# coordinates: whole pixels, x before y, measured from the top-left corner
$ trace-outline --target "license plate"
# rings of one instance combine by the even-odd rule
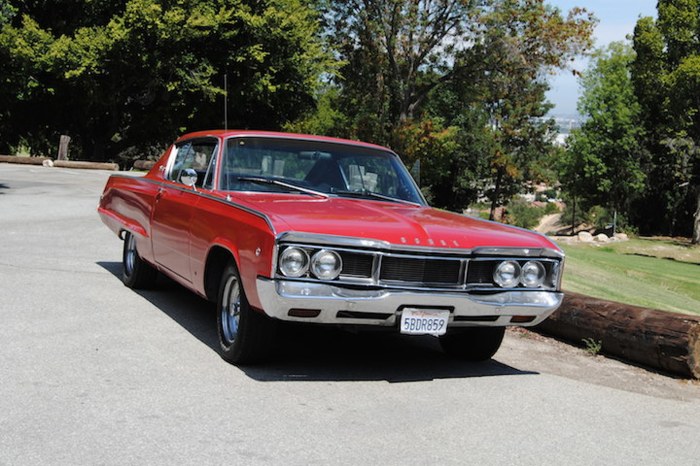
[[[405,308],[402,313],[400,325],[400,332],[404,334],[421,335],[442,335],[446,333],[450,312],[449,310],[426,309],[421,309]]]

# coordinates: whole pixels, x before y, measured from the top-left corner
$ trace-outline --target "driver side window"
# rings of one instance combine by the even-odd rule
[[[181,175],[185,170],[190,169],[195,170],[198,176],[195,185],[209,189],[213,188],[213,173],[215,162],[215,156],[217,145],[215,141],[203,141],[199,140],[186,142],[180,145],[176,146],[174,157],[171,168],[166,179],[179,183]]]
[[[169,173],[167,179],[171,181],[179,182],[182,172],[188,168],[193,168],[194,154],[191,143],[186,143],[175,147],[176,152],[174,155],[174,159]]]

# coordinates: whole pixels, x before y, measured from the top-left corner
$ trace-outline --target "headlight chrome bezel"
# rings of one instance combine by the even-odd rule
[[[342,259],[339,253],[332,249],[307,247],[300,245],[289,245],[279,253],[277,261],[277,270],[280,275],[287,278],[297,279],[312,278],[324,281],[331,281],[337,279],[340,275],[342,271]]]
[[[543,287],[548,279],[552,280],[556,280],[556,272],[553,268],[550,271],[543,262],[538,260],[530,260],[526,262],[511,259],[502,261],[495,266],[493,273],[493,281],[498,287],[507,289],[520,287],[528,289],[539,289]]]
[[[521,268],[518,262],[511,260],[507,260],[499,263],[494,270],[493,277],[494,282],[499,286],[503,288],[512,288],[517,287],[520,282],[521,274]],[[506,273],[512,276],[509,278],[504,278],[505,273]]]
[[[314,254],[311,259],[310,268],[311,273],[319,280],[334,280],[339,276],[342,270],[342,259],[338,253],[329,249],[321,249]],[[334,263],[331,269],[323,269],[330,265],[331,259]]]
[[[308,270],[309,270],[310,260],[308,253],[302,248],[292,246],[284,249],[279,256],[279,266],[278,266],[280,273],[286,277],[293,278],[300,278],[307,274]],[[292,255],[298,253],[301,258],[303,263],[301,266],[294,269],[290,269],[285,265],[289,263],[286,260]]]
[[[527,288],[541,288],[547,277],[547,271],[544,265],[539,261],[529,261],[521,267],[521,274],[520,283]],[[534,270],[536,272],[536,276],[534,280],[530,280],[530,272]]]

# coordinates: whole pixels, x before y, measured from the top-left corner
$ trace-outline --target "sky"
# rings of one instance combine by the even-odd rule
[[[573,7],[583,7],[593,12],[599,21],[594,34],[597,47],[602,47],[613,41],[625,40],[626,36],[632,34],[638,18],[646,16],[656,17],[656,8],[657,0],[548,0],[548,3],[561,9],[564,15]],[[570,70],[564,70],[550,80],[551,90],[547,93],[548,100],[556,106],[549,114],[555,116],[572,116],[577,114],[576,105],[580,92],[578,82]],[[586,69],[588,61],[584,59],[579,59],[572,65],[578,70],[582,71]]]

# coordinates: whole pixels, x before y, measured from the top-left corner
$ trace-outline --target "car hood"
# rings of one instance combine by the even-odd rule
[[[560,249],[544,236],[530,231],[493,222],[486,221],[428,207],[421,207],[390,202],[335,197],[321,198],[293,195],[272,195],[264,193],[247,193],[235,196],[235,201],[267,216],[277,234],[288,232],[309,233],[332,236],[356,237],[383,241],[402,246],[460,249],[471,249],[477,247],[507,247]]]

